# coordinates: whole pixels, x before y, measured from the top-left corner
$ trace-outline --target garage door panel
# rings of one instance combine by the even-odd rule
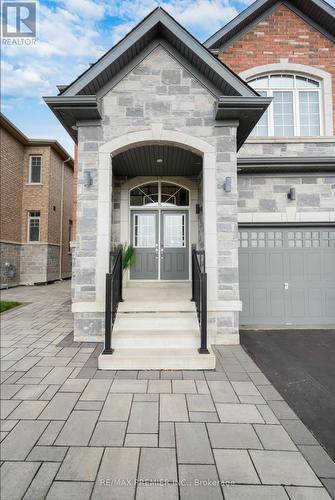
[[[243,302],[243,311],[240,316],[242,325],[310,325],[335,324],[335,228],[304,228],[297,228],[276,230],[268,228],[261,228],[243,229],[244,236],[240,238],[239,256],[240,260],[240,276],[241,298]]]

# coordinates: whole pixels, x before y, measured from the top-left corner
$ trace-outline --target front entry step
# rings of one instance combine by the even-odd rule
[[[199,354],[198,349],[121,349],[115,349],[114,354],[100,354],[98,361],[98,368],[104,370],[172,370],[186,369],[195,370],[207,370],[215,368],[215,356],[209,348],[209,354]]]

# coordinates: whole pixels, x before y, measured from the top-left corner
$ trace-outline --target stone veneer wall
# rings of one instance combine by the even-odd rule
[[[238,268],[236,145],[236,125],[219,125],[214,119],[214,97],[159,44],[143,61],[112,89],[101,95],[103,119],[101,126],[85,125],[78,127],[79,142],[78,149],[78,208],[76,252],[73,276],[73,295],[75,315],[75,338],[102,339],[104,331],[103,304],[94,305],[96,298],[96,280],[97,220],[99,161],[99,147],[111,140],[129,133],[150,130],[156,126],[202,139],[214,148],[212,169],[207,174],[213,186],[213,196],[209,200],[208,193],[204,209],[210,213],[211,237],[215,245],[208,241],[208,272],[212,290],[211,333],[223,342],[238,343],[238,330],[237,311],[219,311],[215,310],[215,301],[239,301]],[[225,175],[232,177],[232,193],[224,193],[222,188]],[[83,184],[85,170],[90,170],[94,185],[86,189]],[[79,302],[91,302],[90,312],[78,311]],[[117,189],[113,192],[111,187],[112,207],[118,207]],[[119,216],[115,213],[112,219],[117,226]],[[211,250],[215,258],[210,259]],[[117,238],[117,230],[112,237]]]
[[[1,288],[18,285],[20,282],[20,263],[21,245],[13,243],[0,242],[0,286]],[[9,274],[12,270],[16,275],[11,278]],[[9,263],[11,267],[9,268],[4,264]]]

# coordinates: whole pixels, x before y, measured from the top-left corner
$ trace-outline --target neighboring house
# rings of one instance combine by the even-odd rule
[[[256,327],[328,325],[335,322],[335,157],[333,109],[335,69],[335,10],[322,0],[297,1],[258,0],[202,45],[161,8],[157,8],[113,48],[69,85],[61,87],[57,96],[44,99],[78,144],[77,230],[73,287],[74,335],[79,340],[98,340],[104,337],[105,276],[108,271],[109,253],[118,243],[130,242],[135,246],[136,261],[127,276],[131,289],[117,315],[113,333],[115,353],[102,359],[100,365],[108,368],[201,367],[205,357],[194,353],[192,363],[181,348],[193,344],[186,341],[186,328],[179,313],[188,311],[188,305],[175,292],[173,308],[170,304],[173,283],[191,279],[191,244],[204,250],[207,275],[208,334],[210,343],[239,343],[239,326]],[[169,298],[158,307],[154,300],[162,286]],[[128,298],[138,286],[137,301],[131,307]],[[179,320],[179,333],[176,343],[169,342]],[[160,357],[168,344],[174,348],[170,356]]]
[[[0,232],[1,254],[1,288],[21,284],[32,284],[49,282],[71,276],[71,257],[69,243],[71,239],[72,217],[73,160],[56,140],[29,139],[8,120],[2,113],[0,117],[1,133],[1,227]]]

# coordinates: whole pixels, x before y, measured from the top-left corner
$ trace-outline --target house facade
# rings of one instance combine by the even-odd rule
[[[106,294],[105,279],[108,272],[110,253],[119,243],[133,245],[136,262],[125,272],[126,300],[119,308],[115,324],[115,352],[103,367],[200,367],[205,355],[194,354],[194,363],[166,364],[162,361],[154,365],[147,360],[160,355],[158,350],[150,352],[149,345],[163,349],[174,329],[180,331],[169,355],[176,359],[190,340],[186,340],[186,313],[193,314],[177,290],[194,279],[191,263],[194,246],[203,251],[207,280],[207,323],[209,343],[238,344],[240,327],[334,324],[335,279],[334,258],[335,189],[335,151],[333,133],[334,10],[322,3],[312,1],[298,11],[297,2],[258,1],[202,45],[162,9],[157,8],[110,51],[68,86],[61,86],[59,96],[44,99],[78,144],[77,230],[73,279],[74,335],[79,340],[103,340],[105,329]],[[137,359],[144,346],[149,351],[144,364]],[[124,358],[115,362],[122,349]],[[160,306],[154,297],[161,294]]]
[[[25,284],[43,283],[71,277],[71,258],[69,244],[71,240],[72,217],[73,161],[57,141],[29,139],[8,120],[5,116],[1,114],[1,225],[0,236],[1,258],[1,287],[6,287]]]

